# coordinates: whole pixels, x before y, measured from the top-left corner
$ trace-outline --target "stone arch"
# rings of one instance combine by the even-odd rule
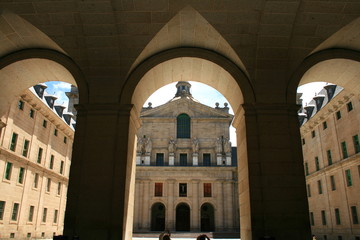
[[[63,53],[49,49],[24,49],[9,54],[1,58],[0,59],[0,87],[1,91],[0,100],[0,118],[5,113],[12,101],[24,91],[30,87],[42,82],[55,81],[63,81],[78,86],[81,102],[86,104],[88,101],[88,87],[82,72],[72,59]],[[23,69],[20,71],[15,69]]]
[[[296,97],[296,90],[299,85],[301,85],[313,82],[329,82],[343,87],[349,91],[359,95],[360,93],[360,83],[358,79],[360,75],[360,52],[352,49],[342,49],[335,48],[331,49],[328,49],[317,52],[307,57],[293,75],[288,85],[287,96],[287,101],[290,103],[295,101]]]
[[[158,53],[150,57],[137,66],[128,76],[120,94],[120,103],[125,104],[134,104],[135,108],[140,110],[143,104],[150,95],[157,89],[169,83],[181,80],[179,76],[172,76],[172,79],[163,79],[159,80],[155,79],[149,87],[149,80],[145,78],[157,71],[157,72],[161,71],[164,66],[179,64],[182,60],[186,61],[195,60],[194,67],[203,64],[209,63],[208,70],[222,70],[224,75],[224,83],[219,80],[212,82],[200,81],[193,76],[194,79],[186,79],[188,82],[192,80],[202,82],[216,89],[225,96],[227,96],[226,89],[220,89],[220,84],[227,85],[229,90],[233,87],[234,92],[232,95],[233,97],[237,96],[237,99],[228,99],[235,112],[239,111],[240,106],[233,106],[236,105],[240,105],[245,102],[250,103],[255,102],[255,94],[252,84],[244,72],[234,63],[225,57],[215,52],[206,49],[186,47],[179,47]],[[135,101],[135,97],[142,100]]]

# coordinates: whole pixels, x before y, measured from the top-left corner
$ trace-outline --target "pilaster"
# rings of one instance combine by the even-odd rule
[[[245,110],[242,121],[237,121],[238,155],[239,196],[240,202],[241,234],[242,238],[256,240],[268,235],[278,240],[292,239],[301,240],[310,239],[311,234],[308,213],[308,207],[306,193],[302,154],[297,114],[298,106],[285,104],[249,104],[243,106]]]
[[[137,116],[132,110],[132,105],[106,104],[94,104],[90,105],[78,105],[77,128],[75,137],[69,186],[67,206],[65,219],[64,234],[69,237],[78,236],[82,239],[105,239],[114,240],[131,238],[132,230],[135,178],[135,134],[140,125]]]

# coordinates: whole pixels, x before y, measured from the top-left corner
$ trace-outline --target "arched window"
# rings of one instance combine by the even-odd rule
[[[184,114],[180,114],[177,118],[177,138],[190,138],[190,117],[186,114],[182,113]]]

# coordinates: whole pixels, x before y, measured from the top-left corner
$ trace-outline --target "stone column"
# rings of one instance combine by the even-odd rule
[[[169,166],[173,166],[174,164],[174,153],[169,153]]]
[[[193,158],[192,162],[193,166],[197,166],[198,164],[198,153],[193,153]]]
[[[217,153],[217,165],[219,166],[223,165],[222,160],[222,154],[221,153]]]
[[[166,181],[167,186],[168,184],[167,198],[168,198],[166,210],[166,219],[165,228],[170,230],[171,231],[175,231],[175,209],[174,202],[175,192],[174,190],[176,181],[174,179],[170,179]]]
[[[257,240],[265,236],[270,236],[278,240],[305,240],[311,238],[305,180],[299,127],[297,113],[299,106],[283,104],[244,104],[245,114],[240,111],[234,122],[237,130],[239,191],[241,235],[242,239]]]
[[[224,201],[223,194],[223,181],[221,180],[217,180],[216,185],[216,190],[215,194],[217,204],[217,208],[215,212],[215,225],[216,231],[224,231],[224,204],[223,199]]]
[[[134,196],[135,178],[135,134],[139,126],[138,118],[132,110],[132,105],[106,104],[78,105],[77,126],[73,152],[65,220],[64,232],[71,240],[73,236],[78,236],[82,239],[93,240],[108,239],[108,240],[131,239],[132,229]]]
[[[146,231],[150,231],[150,214],[149,216],[150,210],[149,200],[150,196],[150,183],[152,183],[148,180],[144,180],[143,185],[143,196],[142,200],[143,204],[142,209],[142,229]]]
[[[143,183],[140,179],[139,181],[136,181],[135,190],[135,200],[134,219],[134,225],[135,225],[134,229],[137,230],[141,230],[142,226],[142,214],[141,216],[142,211],[142,207],[141,200],[143,196]]]
[[[193,188],[192,195],[192,207],[190,217],[191,215],[191,231],[199,232],[200,230],[200,219],[199,214],[200,216],[199,203],[199,186],[200,180],[196,179],[192,180],[192,190]]]
[[[234,223],[233,217],[235,213],[234,211],[233,196],[233,183],[231,180],[227,180],[229,181],[224,182],[224,187],[223,185],[224,191],[224,200],[223,198],[224,204],[224,219],[225,223],[224,225],[226,229],[224,230],[229,231],[233,231]]]

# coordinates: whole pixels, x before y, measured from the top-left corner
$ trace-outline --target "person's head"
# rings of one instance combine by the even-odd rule
[[[205,234],[203,235],[201,235],[197,237],[197,240],[207,240],[208,238]]]
[[[168,235],[164,235],[162,239],[163,240],[171,240],[170,236]]]

